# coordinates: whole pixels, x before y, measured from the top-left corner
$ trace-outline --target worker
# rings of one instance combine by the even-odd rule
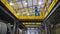
[[[37,5],[34,6],[35,10],[35,16],[40,16]]]

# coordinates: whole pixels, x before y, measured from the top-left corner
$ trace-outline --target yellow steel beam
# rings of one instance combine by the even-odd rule
[[[41,17],[42,15],[44,19],[44,8],[42,8]]]
[[[53,8],[58,1],[59,0],[53,0],[53,1],[50,6],[47,10],[45,15],[44,18],[46,18],[49,13]]]
[[[22,23],[25,25],[32,25],[30,24],[34,25],[38,25],[42,23]]]
[[[7,0],[0,0],[11,12],[13,14],[17,17],[19,16],[16,15],[16,11],[14,11],[12,7],[8,4]]]
[[[36,25],[37,26],[41,24],[24,24],[24,25],[28,26],[26,25],[30,25],[33,26],[31,25],[35,26]]]
[[[44,9],[42,9],[42,13],[41,13],[41,16],[20,16],[20,11],[17,14],[16,11],[13,10],[13,8],[8,3],[7,0],[1,0],[1,1],[20,20],[20,19],[44,19],[52,9],[57,2],[58,0],[53,0],[52,4],[50,5],[50,7],[47,9],[45,16],[44,16]],[[33,9],[33,8],[29,8],[29,10]],[[45,6],[48,7],[48,6]],[[27,9],[27,8],[24,8]],[[46,4],[47,5],[47,4]],[[40,9],[40,8],[39,9]],[[42,13],[43,13],[43,14]],[[43,15],[43,16],[42,16]]]
[[[40,27],[38,26],[42,23],[22,23],[26,26],[24,27]]]
[[[35,8],[27,8],[27,7],[26,8],[18,8],[17,10],[23,10],[26,9],[26,10],[35,10]],[[38,10],[42,9],[42,8],[38,8]],[[16,9],[15,10],[16,10]]]
[[[25,27],[39,27],[39,25],[25,25]]]
[[[22,16],[16,14],[20,14],[15,12],[17,11],[14,11],[12,7],[8,4],[7,0],[1,0],[1,1],[11,12],[13,14],[20,20],[21,19],[44,19],[42,17],[44,16]]]
[[[22,19],[43,19],[41,20],[45,19],[41,17],[43,16],[20,16],[17,18]]]
[[[38,25],[24,25],[27,26],[40,26]]]

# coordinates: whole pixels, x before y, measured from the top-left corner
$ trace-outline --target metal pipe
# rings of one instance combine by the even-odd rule
[[[7,12],[9,11],[7,11],[1,6],[0,5],[1,10],[2,10],[14,20],[16,20],[12,15]]]

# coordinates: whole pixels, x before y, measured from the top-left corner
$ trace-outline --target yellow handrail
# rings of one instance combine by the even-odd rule
[[[16,11],[8,4],[7,0],[0,0],[11,12],[13,14],[17,17],[19,16],[16,15]]]
[[[53,8],[58,1],[59,0],[53,0],[53,1],[50,6],[49,8],[48,6],[48,10],[47,10],[45,15],[44,18],[46,18],[49,13]]]
[[[8,4],[7,0],[1,0],[1,1],[11,12],[13,14],[19,19],[42,19],[46,18],[46,17],[52,9],[54,6],[58,1],[59,0],[53,0],[52,5],[51,3],[50,7],[48,7],[48,3],[47,2],[49,1],[46,1],[46,6],[47,10],[45,15],[44,12],[44,8],[42,8],[42,12],[40,12],[40,16],[20,16],[20,10],[22,10],[22,9],[18,10],[18,13],[16,13],[16,11]],[[31,10],[31,9],[34,10],[34,8],[25,8],[23,9]],[[40,7],[39,10],[41,9]],[[17,4],[17,3],[16,2],[16,4]]]

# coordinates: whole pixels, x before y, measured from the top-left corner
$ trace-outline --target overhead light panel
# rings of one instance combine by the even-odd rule
[[[27,5],[27,2],[25,2],[25,5]]]
[[[37,3],[40,5],[43,3],[41,2]]]
[[[14,5],[11,1],[10,4],[10,5]]]

